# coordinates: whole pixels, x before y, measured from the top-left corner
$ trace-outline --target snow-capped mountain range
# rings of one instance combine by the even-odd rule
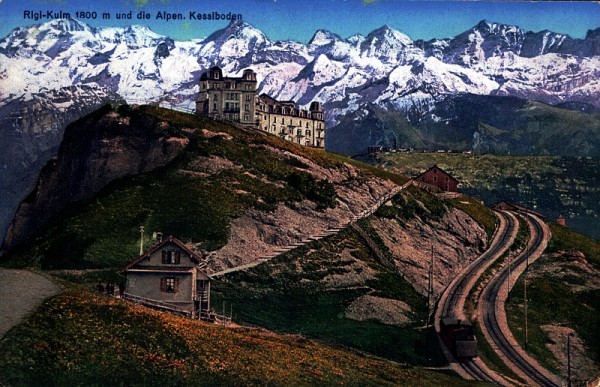
[[[180,42],[157,34],[145,27],[135,26],[124,28],[93,28],[79,21],[61,19],[35,26],[18,28],[0,41],[0,104],[16,98],[27,99],[44,88],[52,90],[79,84],[93,85],[110,91],[131,102],[152,102],[164,100],[180,107],[193,108],[198,79],[202,72],[213,65],[220,65],[226,74],[240,74],[244,68],[252,67],[258,74],[259,91],[280,99],[293,100],[306,106],[312,99],[323,102],[328,112],[327,119],[330,126],[336,124],[338,115],[354,111],[362,104],[368,102],[404,110],[416,104],[426,107],[440,94],[469,93],[484,95],[510,95],[552,103],[576,101],[600,105],[600,29],[588,32],[586,39],[575,39],[548,31],[526,32],[517,27],[483,21],[471,29],[453,38],[428,41],[413,41],[406,35],[385,25],[365,36],[357,35],[344,39],[329,31],[318,30],[307,45],[291,41],[272,41],[259,30],[244,22],[235,22],[204,39]]]
[[[600,28],[588,32],[586,39],[576,39],[549,31],[527,32],[517,27],[484,21],[454,38],[414,41],[406,35],[385,25],[365,36],[355,35],[345,39],[329,31],[319,29],[307,44],[291,41],[272,41],[264,33],[245,22],[237,21],[203,39],[179,41],[155,33],[146,27],[132,26],[125,28],[95,28],[74,19],[57,19],[43,24],[17,28],[0,41],[0,137],[12,139],[2,143],[0,166],[4,172],[0,185],[2,195],[10,191],[11,200],[3,200],[0,216],[0,236],[17,203],[31,190],[40,168],[57,149],[65,124],[108,100],[123,99],[131,103],[162,102],[179,109],[193,110],[200,74],[214,65],[221,66],[225,74],[240,76],[244,69],[251,68],[257,73],[260,93],[266,93],[277,99],[294,100],[305,107],[313,100],[324,103],[328,127],[333,128],[341,122],[355,122],[368,114],[367,106],[395,112],[412,123],[427,119],[437,121],[444,118],[433,116],[436,106],[452,95],[514,96],[553,104],[571,102],[600,106]],[[329,137],[343,132],[338,129],[327,133],[327,143],[336,143]]]

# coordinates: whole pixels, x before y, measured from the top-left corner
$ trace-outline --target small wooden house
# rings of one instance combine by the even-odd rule
[[[125,298],[142,304],[191,316],[198,318],[210,309],[210,278],[204,269],[206,262],[202,257],[188,248],[179,240],[171,236],[153,246],[153,247],[124,268],[123,272],[126,276]]]
[[[436,164],[424,172],[414,178],[415,181],[423,183],[434,186],[438,188],[443,191],[452,192],[458,192],[458,188],[459,181],[451,175],[440,168]]]

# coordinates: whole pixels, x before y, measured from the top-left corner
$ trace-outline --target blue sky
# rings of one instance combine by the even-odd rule
[[[345,38],[359,32],[364,35],[385,24],[405,33],[413,39],[424,39],[452,37],[468,29],[483,19],[508,24],[513,24],[532,31],[549,30],[583,38],[587,30],[600,27],[600,3],[596,2],[440,1],[376,0],[245,0],[117,0],[100,2],[87,0],[0,0],[0,36],[5,36],[15,27],[40,23],[47,20],[28,20],[24,18],[24,11],[63,11],[73,14],[77,11],[97,11],[98,20],[83,20],[94,26],[121,26],[133,24],[146,25],[158,33],[180,40],[204,37],[228,24],[222,21],[191,20],[166,22],[154,19],[157,11],[180,12],[188,18],[190,10],[200,13],[213,11],[223,13],[231,12],[242,15],[243,19],[261,30],[272,40],[288,39],[307,42],[317,29],[327,29]],[[115,20],[116,13],[132,11],[133,20]],[[140,11],[149,12],[153,17],[148,21],[136,20],[135,16]],[[100,15],[103,11],[111,14],[111,20],[101,20]]]

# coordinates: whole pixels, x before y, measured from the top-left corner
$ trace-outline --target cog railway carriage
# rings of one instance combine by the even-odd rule
[[[441,335],[442,339],[449,350],[457,359],[470,359],[478,356],[477,341],[473,332],[473,328],[469,320],[466,319],[462,320],[449,316],[445,316],[440,319]]]

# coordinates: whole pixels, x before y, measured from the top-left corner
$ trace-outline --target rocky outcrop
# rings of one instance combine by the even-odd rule
[[[168,126],[153,116],[142,114],[133,114],[129,117],[119,115],[108,105],[66,127],[64,138],[59,149],[58,156],[50,160],[43,169],[34,190],[20,205],[6,235],[3,248],[10,249],[24,242],[43,227],[50,218],[59,213],[73,203],[90,198],[111,182],[127,175],[146,172],[167,164],[172,160],[188,145],[189,139],[169,135]]]
[[[0,156],[0,199],[0,244],[19,204],[35,186],[37,177],[45,164],[56,154],[66,126],[77,119],[91,112],[111,100],[115,100],[116,96],[107,90],[96,86],[80,85],[50,91],[46,90],[32,95],[31,99],[18,98],[0,106],[0,137],[2,141]]]
[[[252,209],[232,222],[230,237],[227,244],[215,253],[213,265],[214,270],[243,265],[254,261],[260,257],[275,253],[278,248],[300,242],[308,237],[316,235],[331,227],[337,227],[351,221],[354,216],[368,209],[381,198],[391,191],[395,184],[390,181],[372,177],[357,176],[357,171],[353,166],[345,164],[338,169],[330,170],[315,167],[311,172],[322,178],[327,178],[336,181],[336,192],[338,196],[338,203],[335,207],[322,210],[317,209],[317,204],[307,200],[291,205],[279,204],[274,211],[266,212]]]
[[[433,292],[435,297],[439,296],[443,290],[461,270],[481,254],[487,242],[487,235],[480,225],[462,211],[450,208],[439,222],[431,221],[425,222],[417,217],[403,224],[394,219],[380,218],[371,218],[371,224],[389,251],[403,277],[421,294],[426,295],[427,290],[432,250],[433,248]]]
[[[354,320],[363,321],[374,320],[389,325],[395,325],[400,326],[410,324],[412,321],[410,315],[412,313],[409,305],[402,301],[392,299],[377,297],[370,295],[365,295],[355,299],[346,309],[345,314],[346,317]]]

